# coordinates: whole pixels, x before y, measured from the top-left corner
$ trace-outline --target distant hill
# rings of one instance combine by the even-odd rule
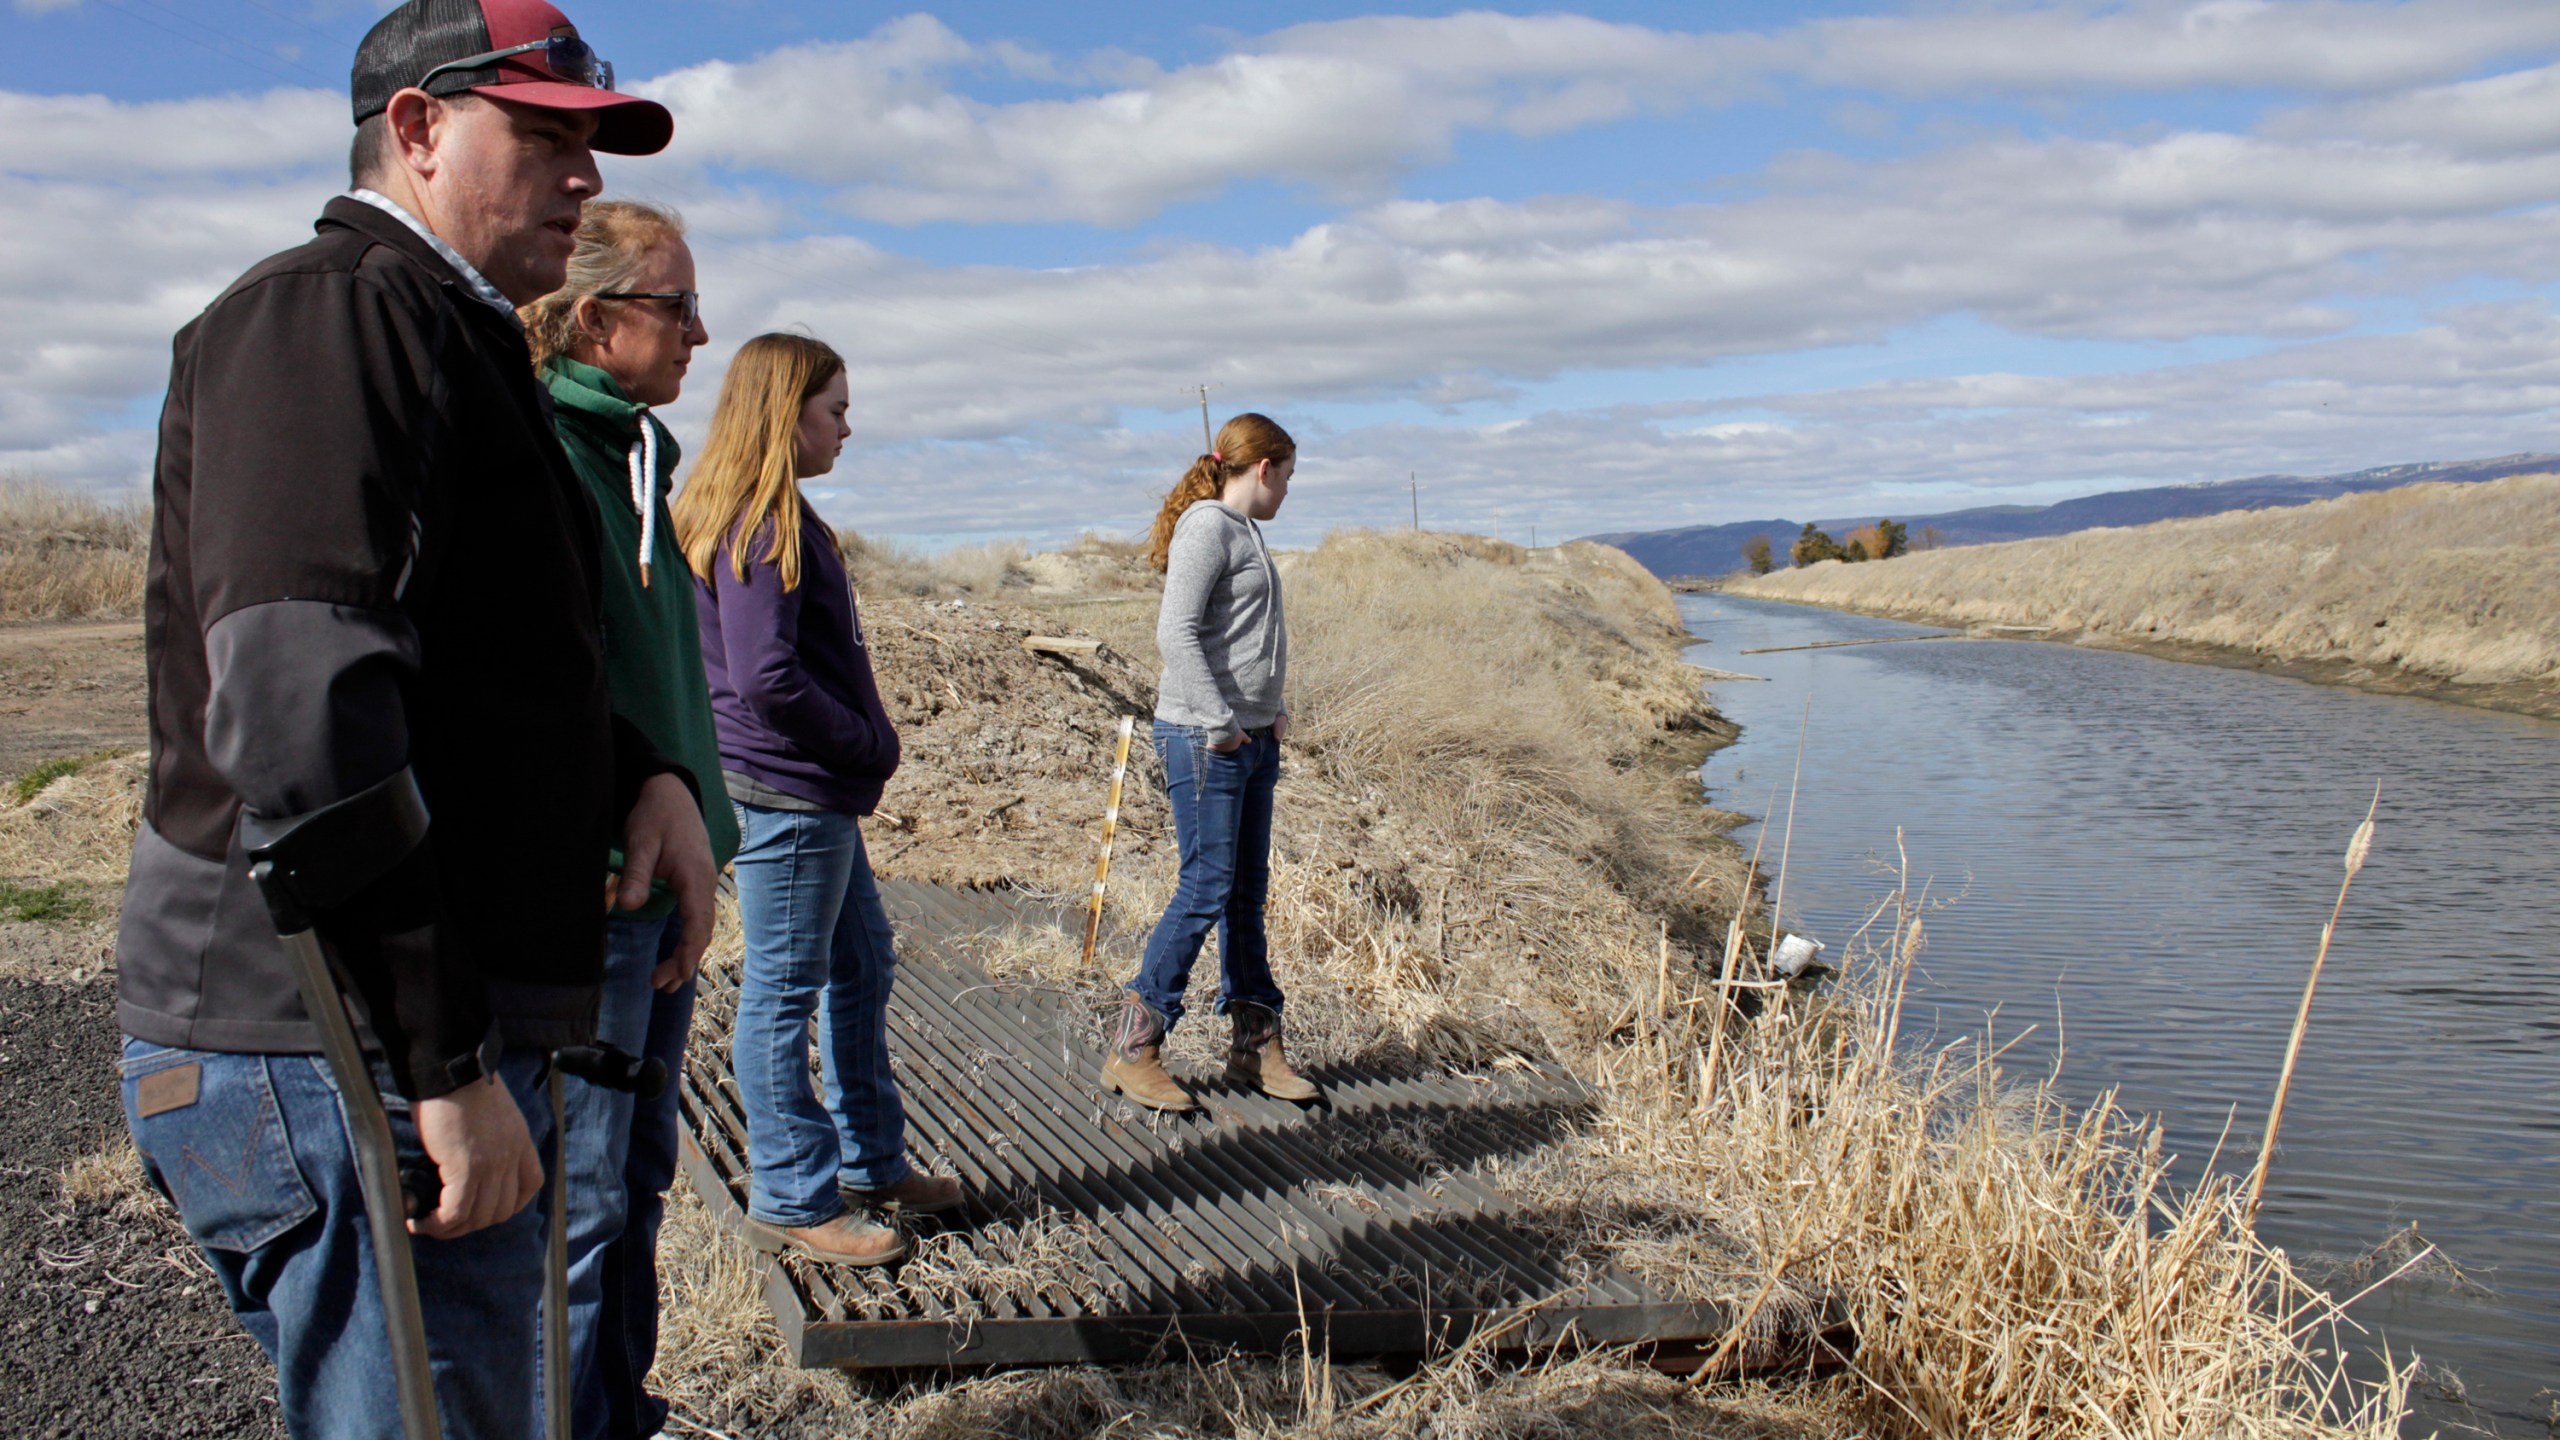
[[[2344,494],[2389,489],[2421,481],[2476,482],[2536,471],[2560,471],[2560,453],[2523,453],[2484,460],[2395,465],[2317,478],[2279,475],[2111,492],[2040,506],[1989,506],[1931,515],[1894,515],[1916,540],[1924,529],[1935,529],[1940,545],[1957,546],[2057,535],[2095,527],[2139,525],[2165,519],[2299,505]],[[1788,547],[1802,529],[1802,520],[1772,519],[1663,530],[1593,535],[1585,538],[1618,547],[1659,576],[1718,575],[1743,568],[1740,549],[1753,535],[1767,535],[1782,568]],[[1864,514],[1814,522],[1835,536],[1880,517]]]

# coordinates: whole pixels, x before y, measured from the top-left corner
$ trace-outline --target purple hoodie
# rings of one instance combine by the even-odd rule
[[[745,580],[736,579],[725,543],[717,552],[708,581],[698,581],[701,642],[722,766],[828,810],[855,815],[870,815],[900,758],[899,739],[878,695],[847,572],[834,538],[804,504],[800,536],[801,584],[785,592],[775,563],[762,557],[770,547],[770,523],[749,541]]]

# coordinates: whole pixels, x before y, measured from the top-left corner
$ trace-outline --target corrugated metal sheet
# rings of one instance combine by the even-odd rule
[[[1100,1038],[1091,1016],[1052,991],[991,982],[951,942],[1018,922],[1056,923],[1019,896],[885,881],[902,957],[890,1024],[915,1155],[926,1167],[965,1178],[974,1198],[960,1215],[913,1221],[917,1253],[894,1268],[856,1271],[786,1259],[771,1266],[766,1292],[801,1365],[890,1368],[1123,1360],[1228,1349],[1278,1354],[1304,1342],[1339,1356],[1432,1351],[1489,1324],[1510,1324],[1504,1344],[1694,1342],[1722,1333],[1724,1306],[1676,1302],[1548,1237],[1466,1168],[1477,1160],[1536,1149],[1586,1117],[1590,1105],[1570,1084],[1547,1076],[1413,1078],[1344,1067],[1315,1071],[1332,1103],[1314,1111],[1210,1082],[1195,1085],[1205,1116],[1158,1117],[1099,1090]],[[745,1128],[727,1066],[726,1001],[711,975],[683,1096],[694,1184],[735,1221],[745,1196]]]

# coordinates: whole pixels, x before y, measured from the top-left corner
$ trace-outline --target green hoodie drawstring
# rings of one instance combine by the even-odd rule
[[[645,590],[651,584],[651,559],[654,547],[657,452],[653,426],[646,405],[634,405],[640,436],[630,447],[627,458],[632,499],[640,520],[640,534],[637,560],[640,583]]]

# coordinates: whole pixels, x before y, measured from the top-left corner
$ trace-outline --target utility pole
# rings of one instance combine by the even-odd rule
[[[1493,538],[1498,542],[1501,538],[1501,510],[1497,507],[1493,512]]]
[[[1409,471],[1409,494],[1412,504],[1412,527],[1417,533],[1419,530],[1418,493],[1417,472]]]
[[[1182,387],[1185,394],[1197,393],[1203,432],[1203,453],[1211,453],[1216,447],[1210,428],[1207,394],[1210,390],[1224,387],[1216,383],[1205,383]]]

